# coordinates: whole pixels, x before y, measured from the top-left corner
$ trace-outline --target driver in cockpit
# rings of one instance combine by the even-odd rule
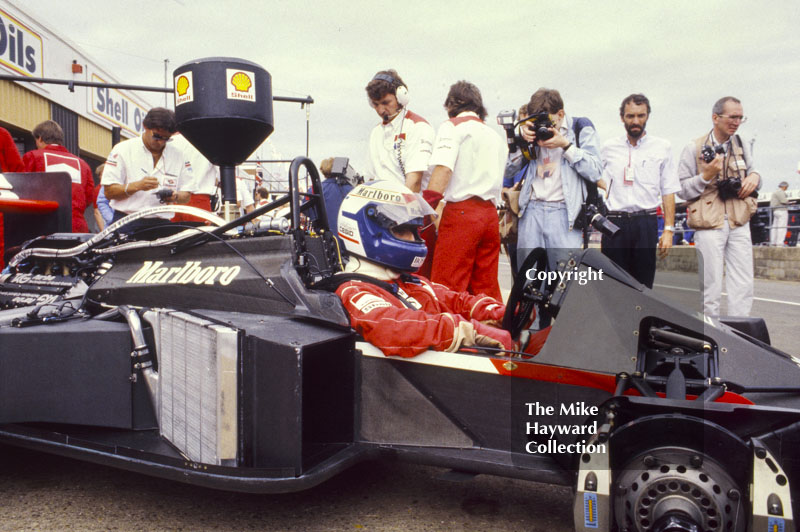
[[[338,218],[338,233],[351,257],[344,271],[333,277],[336,289],[350,317],[351,326],[369,342],[379,348],[386,355],[413,357],[427,350],[454,352],[463,347],[481,346],[516,352],[518,347],[506,330],[498,328],[505,312],[505,305],[491,297],[454,291],[412,273],[420,267],[427,253],[426,244],[418,237],[425,215],[433,215],[433,211],[423,199],[400,183],[385,181],[378,181],[358,186],[343,200]],[[538,353],[550,329],[534,333],[524,352],[532,355]]]

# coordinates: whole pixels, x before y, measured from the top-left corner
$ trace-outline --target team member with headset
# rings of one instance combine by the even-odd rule
[[[406,185],[414,192],[420,192],[423,175],[427,169],[434,138],[434,130],[424,118],[408,109],[409,93],[406,85],[395,70],[382,70],[375,75],[365,88],[370,104],[381,118],[381,122],[374,127],[369,137],[369,160],[372,167],[367,174],[368,180],[381,180],[394,179]]]
[[[427,187],[427,180],[422,179],[427,175],[428,164],[435,135],[434,130],[424,118],[408,109],[409,95],[407,86],[395,70],[390,69],[377,72],[365,88],[370,104],[381,118],[381,122],[374,127],[369,137],[369,159],[371,168],[367,172],[367,181],[380,180],[394,180],[405,185],[415,193]],[[431,226],[420,233],[428,249],[427,258],[419,270],[422,275],[429,277],[431,273],[436,237],[435,229]],[[427,195],[426,199],[435,207],[442,195],[432,198]]]

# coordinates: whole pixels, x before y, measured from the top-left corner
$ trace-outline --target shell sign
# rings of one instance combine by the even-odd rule
[[[175,77],[175,104],[176,106],[193,101],[193,87],[192,72],[188,71]]]
[[[254,76],[253,72],[235,69],[227,69],[227,95],[228,99],[242,100],[256,102],[255,89],[253,84]]]

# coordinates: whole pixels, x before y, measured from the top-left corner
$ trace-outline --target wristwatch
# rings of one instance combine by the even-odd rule
[[[675,227],[671,225],[666,225],[668,226],[664,226],[663,230],[666,231],[675,232]]]

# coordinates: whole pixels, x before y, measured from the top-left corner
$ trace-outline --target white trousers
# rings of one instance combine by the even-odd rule
[[[703,295],[704,311],[706,315],[719,316],[724,264],[727,296],[727,316],[748,316],[751,310],[753,297],[753,255],[750,228],[748,223],[734,229],[730,227],[726,218],[722,229],[699,230],[695,232],[694,241],[697,249],[703,287]]]
[[[770,244],[773,246],[783,246],[788,224],[788,209],[775,209],[773,211],[772,226],[770,232]]]

